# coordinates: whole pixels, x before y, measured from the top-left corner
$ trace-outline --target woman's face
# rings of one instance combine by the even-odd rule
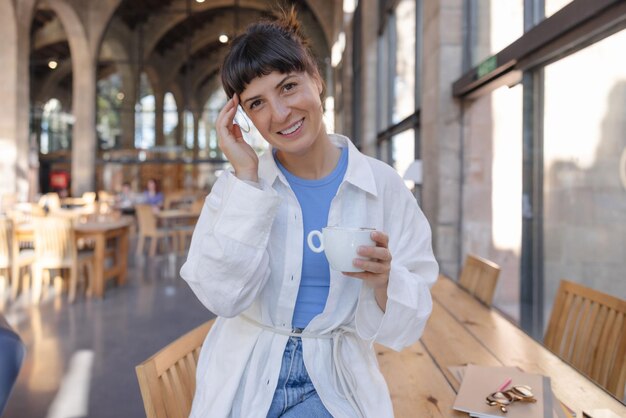
[[[304,155],[319,137],[326,134],[323,126],[321,98],[322,85],[319,78],[310,76],[307,72],[296,72],[285,74],[275,71],[267,75],[253,79],[240,96],[241,105],[260,133],[273,147],[286,153]]]

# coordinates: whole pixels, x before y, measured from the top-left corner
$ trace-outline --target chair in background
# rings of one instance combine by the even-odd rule
[[[11,245],[9,237],[10,235],[9,221],[0,218],[0,312],[3,308],[6,289],[8,289],[10,281],[11,260],[10,253]]]
[[[21,272],[23,268],[30,268],[35,259],[35,252],[31,249],[20,249],[19,244],[15,241],[14,230],[12,226],[12,222],[7,219],[0,219],[0,272],[4,270],[5,274],[0,273],[0,293],[4,301],[4,291],[10,284],[11,290],[11,298],[15,300],[19,287],[19,282],[21,278]],[[30,274],[25,277],[26,281],[30,278]]]
[[[82,194],[82,198],[83,202],[87,205],[92,204],[96,201],[97,196],[96,192],[85,192]]]
[[[58,211],[61,207],[61,199],[57,193],[51,192],[52,193],[47,193],[41,196],[37,204],[46,211],[50,212],[54,212]]]
[[[45,271],[49,282],[50,270],[69,270],[68,294],[70,303],[75,300],[79,274],[82,269],[87,278],[85,281],[88,294],[92,288],[88,278],[93,277],[94,259],[94,254],[92,250],[78,251],[76,240],[71,219],[49,216],[34,218],[33,222],[36,260],[33,266],[33,299],[35,303],[39,303]],[[54,284],[63,283],[58,275]]]
[[[145,242],[150,237],[150,242],[149,255],[153,257],[156,253],[157,245],[158,241],[164,238],[167,239],[171,238],[176,242],[176,234],[168,228],[159,228],[157,225],[157,220],[151,205],[139,204],[134,206],[139,228],[136,254],[142,255]]]
[[[5,320],[0,313],[0,407],[0,417],[2,415],[13,387],[16,381],[23,362],[24,357],[26,352],[25,347],[19,336],[14,331]]]
[[[464,288],[479,300],[489,306],[491,306],[500,272],[500,266],[491,261],[475,255],[468,254],[459,279],[459,285]]]
[[[214,321],[210,320],[174,341],[136,367],[136,372],[143,400],[147,418],[188,417],[190,412],[195,388],[197,363],[201,347]]]
[[[626,301],[570,281],[561,280],[544,339],[545,346],[560,357],[605,388],[619,399],[623,399],[626,379]]]
[[[177,243],[178,241],[177,250],[180,253],[184,253],[189,248],[192,236],[199,216],[202,210],[205,201],[205,197],[201,197],[203,198],[198,198],[192,202],[190,212],[197,215],[196,217],[188,219],[188,223],[184,225],[176,225],[173,229],[177,236]]]

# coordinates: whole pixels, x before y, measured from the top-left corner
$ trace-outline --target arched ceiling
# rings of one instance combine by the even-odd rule
[[[276,0],[209,0],[199,3],[194,0],[121,0],[112,18],[102,41],[98,77],[102,78],[123,67],[127,71],[145,71],[156,76],[150,77],[153,83],[158,82],[161,86],[153,86],[154,90],[167,91],[175,87],[183,91],[205,92],[207,86],[219,86],[212,81],[218,76],[217,70],[228,46],[217,41],[218,36],[224,33],[231,36],[253,22],[271,17]],[[63,29],[54,13],[40,6],[35,15],[31,31],[32,43],[31,60],[32,74],[35,78],[52,79],[46,66],[50,58],[58,56],[60,60],[71,59],[68,44]],[[328,0],[311,0],[305,1],[285,0],[296,5],[306,35],[310,38],[314,53],[322,64],[330,53],[330,40],[328,10],[323,10],[325,4],[330,7]],[[46,84],[44,80],[38,80],[39,85]]]

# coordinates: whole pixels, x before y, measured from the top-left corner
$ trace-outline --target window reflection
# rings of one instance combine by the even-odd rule
[[[416,70],[415,66],[416,40],[416,4],[414,0],[401,0],[398,5],[395,12],[396,16],[395,22],[396,38],[396,58],[394,80],[394,97],[392,123],[397,123],[404,119],[415,111],[415,78]]]
[[[544,272],[545,318],[549,318],[552,303],[560,280],[567,279],[625,299],[626,295],[624,239],[626,235],[626,210],[625,189],[620,180],[620,156],[626,153],[626,57],[623,52],[626,41],[626,31],[622,31],[545,68],[544,141]]]

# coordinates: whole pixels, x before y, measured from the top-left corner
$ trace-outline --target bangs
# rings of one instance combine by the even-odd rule
[[[235,94],[241,94],[249,83],[255,78],[267,75],[274,71],[284,74],[292,72],[311,72],[311,61],[303,48],[299,47],[289,35],[278,28],[272,26],[263,28],[257,27],[257,31],[249,31],[234,40],[230,51],[224,61],[221,73],[221,77],[224,90],[229,98]]]

